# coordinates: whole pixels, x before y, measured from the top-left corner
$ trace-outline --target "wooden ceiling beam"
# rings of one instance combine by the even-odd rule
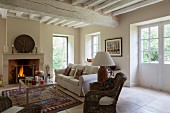
[[[120,9],[131,5],[135,4],[139,2],[143,1],[145,0],[123,0],[121,1],[116,3],[112,5],[111,6],[104,9],[103,8],[103,13],[108,14],[106,13],[111,13],[112,12]]]
[[[84,4],[85,9],[86,8],[90,7],[95,6],[107,0],[91,0],[85,3]]]
[[[89,0],[72,0],[72,4],[75,5],[79,4],[80,3],[84,3]]]
[[[33,20],[36,15],[37,14],[29,14],[29,19],[32,19]]]
[[[60,19],[57,18],[53,18],[46,23],[47,25],[50,24],[54,23],[58,20]]]
[[[67,26],[67,27],[71,27],[81,25],[86,23],[83,22],[77,22],[79,23],[72,24]]]
[[[77,25],[79,26],[74,26],[74,28],[84,27],[89,25],[91,24],[86,23],[88,24]]]
[[[7,14],[8,10],[6,9],[4,9],[0,8],[0,11],[2,18],[6,19],[7,18]]]
[[[148,1],[141,2],[137,4],[124,8],[119,10],[112,13],[113,15],[114,16],[115,16],[129,12],[143,7],[157,3],[162,1],[164,0],[146,0]]]
[[[42,16],[40,20],[40,23],[46,22],[47,21],[53,17],[47,16]]]
[[[24,13],[25,12],[21,12],[17,11],[16,14],[17,17],[21,17]]]
[[[101,4],[94,7],[94,11],[98,11],[105,8],[110,6],[122,0],[107,0],[107,1]]]
[[[61,20],[61,21],[54,23],[54,25],[58,25],[63,23],[67,21],[68,20]]]
[[[30,14],[35,14],[44,16],[48,16],[58,18],[62,20],[66,20],[73,21],[88,23],[95,25],[99,25],[113,27],[117,27],[119,23],[118,19],[119,18],[106,15],[103,15],[99,13],[89,9],[81,8],[83,7],[74,6],[71,4],[69,4],[53,0],[12,0],[12,3],[11,0],[0,0],[0,7],[3,8],[11,10],[15,10],[21,12],[26,12]]]
[[[65,26],[70,24],[75,23],[75,21],[72,21],[65,23],[60,26]]]

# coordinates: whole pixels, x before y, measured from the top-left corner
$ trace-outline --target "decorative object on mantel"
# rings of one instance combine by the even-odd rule
[[[37,44],[35,47],[35,53],[39,52],[37,50]]]
[[[33,48],[34,50],[35,44],[35,43],[31,36],[23,34],[23,35],[18,36],[14,41],[14,45],[17,51],[17,52],[22,53],[27,53],[31,52],[32,53]]]
[[[12,53],[14,53],[14,45],[12,45]]]
[[[108,78],[108,73],[106,69],[106,66],[111,66],[115,65],[115,64],[108,52],[100,51],[99,53],[98,51],[92,63],[92,65],[96,66],[100,66],[100,67],[98,71],[98,82],[103,82],[107,79],[105,78]]]
[[[4,53],[8,53],[9,51],[8,46],[5,45],[4,48]]]
[[[3,85],[2,74],[0,74],[0,86],[2,86]]]
[[[120,38],[106,39],[105,42],[105,51],[109,53],[111,56],[116,57],[121,57],[122,55],[122,39],[120,36]]]

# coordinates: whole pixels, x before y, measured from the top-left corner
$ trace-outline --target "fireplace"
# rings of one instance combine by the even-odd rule
[[[39,70],[43,70],[44,66],[44,54],[42,53],[35,53],[37,54],[29,53],[18,53],[14,54],[8,53],[4,53],[3,56],[3,81],[4,85],[9,84],[14,84],[18,82],[18,78],[20,78],[21,76],[18,77],[18,74],[23,65],[23,72],[24,76],[33,76],[33,75],[35,71],[36,70],[41,69]]]
[[[14,60],[9,60],[9,64],[8,67],[9,65],[8,74],[8,82],[9,84],[13,84],[18,83],[19,79],[24,79],[26,77],[30,77],[34,76],[35,69],[36,70],[40,69],[39,68],[39,59],[18,59]]]

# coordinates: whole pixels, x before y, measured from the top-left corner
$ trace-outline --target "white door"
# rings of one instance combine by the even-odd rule
[[[142,26],[139,29],[139,38],[140,42],[139,47],[139,64],[140,76],[140,80],[139,80],[141,85],[147,87],[153,88],[166,91],[170,91],[170,21],[165,21],[167,22],[161,22],[159,23]]]
[[[162,71],[162,90],[166,91],[170,91],[170,21],[162,23],[162,27],[163,31],[162,36],[163,34],[162,40],[163,38],[163,56]]]
[[[140,27],[139,31],[140,33],[140,53],[139,51],[140,55],[140,61],[139,65],[140,69],[140,84],[143,86],[150,87],[158,89],[159,87],[159,82],[158,84],[160,70],[159,65],[160,67],[160,62],[159,55],[160,51],[159,46],[160,39],[159,28],[159,24],[151,24],[153,25],[149,25]]]

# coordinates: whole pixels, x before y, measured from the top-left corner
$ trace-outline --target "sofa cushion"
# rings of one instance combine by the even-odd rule
[[[77,69],[79,70],[76,70],[74,77],[75,79],[79,79],[79,77],[83,74],[83,70]]]
[[[78,64],[73,64],[71,68],[73,69],[77,69],[76,68]]]
[[[79,64],[78,66],[77,64],[76,70],[80,69],[78,70],[84,70],[85,68],[85,66],[83,66]]]
[[[91,66],[86,65],[84,71],[84,73],[90,74],[91,68]]]
[[[65,76],[66,75],[60,74],[55,75],[58,76],[56,77],[62,79],[64,75]]]
[[[65,81],[69,81],[72,77],[73,79],[73,76],[67,76],[63,75],[62,77],[64,78],[61,78]]]
[[[75,69],[71,69],[70,74],[69,72],[69,76],[74,76],[76,70]]]
[[[90,74],[96,74],[97,73],[99,68],[96,66],[91,66],[91,69]]]
[[[75,64],[69,63],[67,67],[71,67],[70,68]]]
[[[98,70],[98,67],[96,66],[90,66],[86,65],[84,71],[84,73],[87,73],[87,75],[90,74],[96,74]]]
[[[77,79],[72,78],[74,79],[70,79],[70,83],[71,83],[78,86],[79,84],[79,80]]]
[[[63,74],[67,76],[69,76],[70,70],[71,72],[71,67],[67,67],[65,70],[65,72]]]

